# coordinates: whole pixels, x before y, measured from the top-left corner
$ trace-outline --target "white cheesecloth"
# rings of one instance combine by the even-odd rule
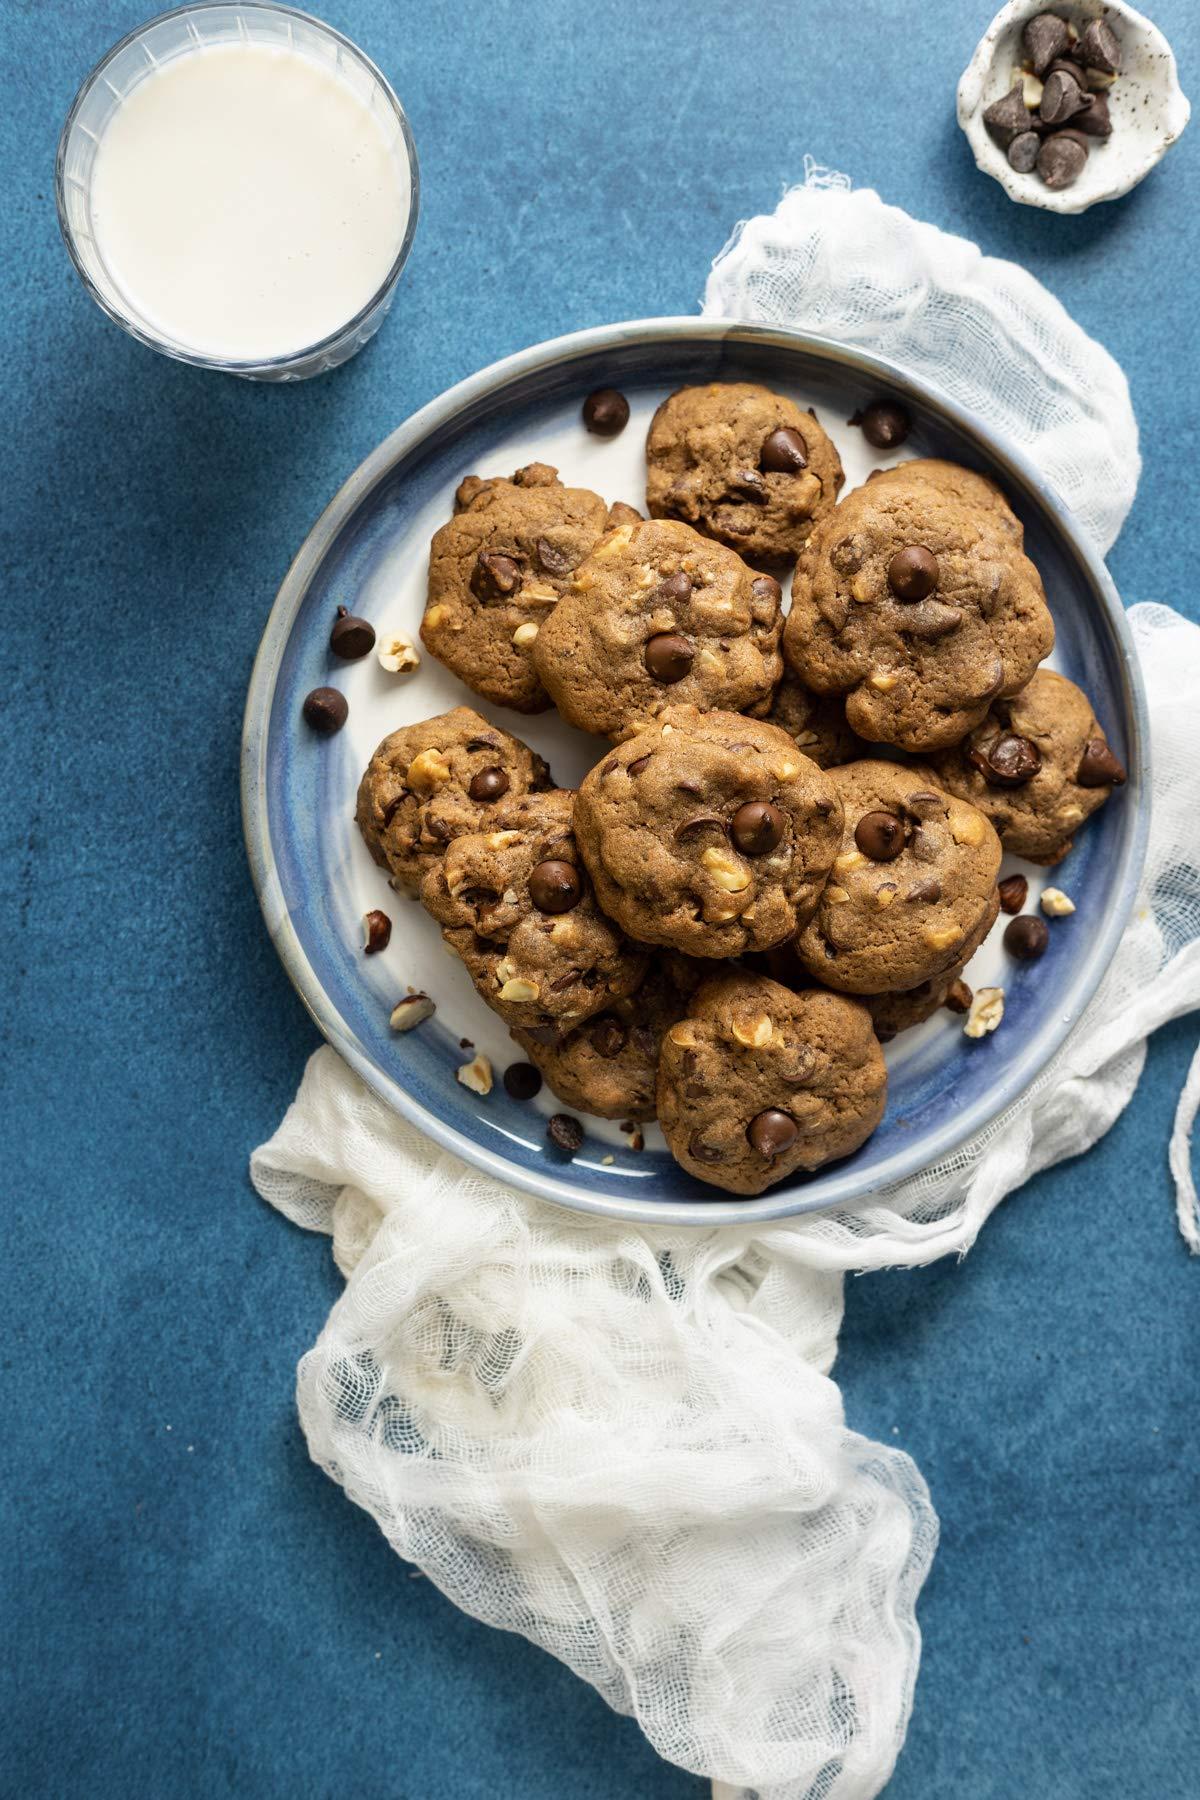
[[[1194,697],[1200,690],[1200,629],[1152,603],[1129,614],[1151,703],[1154,809],[1145,878],[1132,921],[1102,986],[1073,1035],[1032,1089],[971,1144],[940,1165],[855,1207],[755,1229],[660,1231],[571,1216],[472,1171],[391,1113],[327,1047],[316,1052],[279,1131],[251,1160],[258,1192],[303,1227],[329,1232],[346,1287],[298,1373],[299,1412],[313,1458],[376,1520],[392,1544],[468,1613],[545,1646],[638,1722],[657,1752],[716,1783],[716,1793],[772,1800],[868,1800],[887,1783],[906,1730],[920,1651],[915,1602],[936,1545],[937,1523],[922,1476],[907,1455],[849,1431],[832,1368],[846,1271],[919,1264],[968,1248],[997,1202],[1033,1173],[1096,1142],[1130,1100],[1155,1026],[1200,1004],[1200,890],[1193,848],[1200,779],[1194,751]],[[1114,540],[1137,486],[1136,426],[1123,373],[1028,273],[810,167],[808,184],[738,231],[709,276],[705,313],[797,325],[883,354],[989,418],[1043,469],[1103,550]],[[1200,1249],[1187,1143],[1200,1092],[1200,1056],[1185,1090],[1170,1155],[1184,1236]]]

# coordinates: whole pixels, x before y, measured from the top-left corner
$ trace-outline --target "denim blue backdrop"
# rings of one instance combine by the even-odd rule
[[[657,1761],[641,1737],[543,1653],[466,1620],[393,1556],[373,1526],[308,1462],[292,1409],[292,1372],[338,1289],[326,1246],[268,1213],[247,1188],[246,1157],[286,1107],[315,1036],[270,952],[244,865],[237,806],[238,731],[250,661],[277,582],[307,527],[344,476],[399,419],[479,364],[538,339],[602,320],[690,310],[734,220],[771,207],[810,151],[906,208],[1030,266],[1126,365],[1140,419],[1147,471],[1112,566],[1127,600],[1155,596],[1196,614],[1198,126],[1133,197],[1071,220],[1013,206],[974,166],[953,122],[953,84],[989,14],[989,0],[764,0],[741,10],[711,1],[329,0],[328,14],[387,69],[409,110],[421,156],[425,203],[411,262],[381,338],[345,370],[299,389],[255,387],[170,365],[128,341],[85,300],[58,241],[51,194],[55,136],[79,77],[142,12],[141,0],[8,0],[2,14],[3,554],[8,665],[0,764],[5,879],[2,1067],[9,1250],[3,1266],[4,1446],[0,1786],[4,1794],[435,1800],[702,1800],[702,1783]],[[926,1643],[912,1730],[888,1800],[1188,1800],[1197,1793],[1196,1282],[1172,1223],[1164,1140],[1195,1032],[1185,1021],[1155,1042],[1137,1100],[1100,1148],[1008,1201],[964,1265],[850,1282],[840,1373],[851,1423],[914,1453],[943,1519],[942,1547],[919,1609]],[[1192,86],[1200,85],[1200,20],[1192,0],[1152,0]]]

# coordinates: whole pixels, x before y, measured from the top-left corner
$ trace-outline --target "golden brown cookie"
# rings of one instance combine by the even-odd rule
[[[796,994],[768,979],[731,970],[705,982],[694,998],[686,1018],[666,1033],[660,1059],[657,1096],[659,1122],[671,1152],[684,1168],[701,1180],[738,1194],[753,1195],[799,1171],[811,1171],[859,1149],[881,1120],[886,1102],[887,1069],[866,1008],[844,996],[813,988]]]
[[[975,805],[991,820],[1006,850],[1040,864],[1053,866],[1071,850],[1074,832],[1126,781],[1125,769],[1110,748],[1085,693],[1063,676],[1040,668],[1020,694],[995,702],[986,717],[963,742],[934,761],[935,776],[946,789]]]
[[[606,755],[581,783],[575,809],[575,831],[601,906],[631,937],[701,957],[729,957],[784,942],[811,913],[841,838],[841,807],[830,775],[800,753],[786,733],[763,721],[680,706],[664,713],[656,724]]]
[[[483,828],[498,802],[549,788],[551,775],[542,757],[468,707],[457,707],[442,715],[401,728],[384,739],[374,753],[358,787],[356,822],[375,861],[390,872],[393,886],[415,899],[428,869],[444,855],[446,845],[456,837]]]
[[[986,510],[994,515],[996,529],[1021,547],[1024,540],[1023,527],[997,484],[982,474],[946,460],[934,458],[912,459],[884,470],[873,471],[867,478],[868,482],[899,483],[917,481],[926,482],[944,498]]]
[[[432,654],[476,692],[493,703],[528,713],[543,711],[551,704],[537,677],[530,652],[538,627],[562,595],[572,574],[606,530],[608,511],[604,501],[590,490],[564,487],[548,464],[530,464],[507,479],[465,478],[457,491],[455,516],[435,533],[431,547],[427,602],[420,635]]]
[[[815,913],[797,939],[797,953],[815,979],[840,991],[866,995],[909,989],[947,973],[973,953],[998,915],[996,884],[1002,849],[990,822],[976,808],[934,787],[927,770],[881,761],[863,761],[828,771],[827,777],[844,803],[843,841]]]
[[[947,748],[982,720],[993,698],[1018,692],[1053,646],[1053,627],[1038,573],[1002,522],[1000,510],[945,497],[931,480],[882,479],[854,491],[815,530],[797,569],[784,640],[785,656],[805,684],[816,692],[845,695],[847,723],[863,738],[920,753]]]
[[[457,837],[425,878],[421,902],[442,927],[444,940],[460,955],[482,997],[512,1028],[559,1033],[601,1011],[614,1000],[635,991],[648,965],[645,951],[630,944],[599,910],[571,828],[573,793],[553,790],[497,806],[489,831]]]
[[[814,523],[833,506],[844,478],[838,452],[812,413],[801,411],[793,401],[756,384],[728,383],[680,388],[658,407],[647,438],[647,502],[651,516],[678,518],[755,560],[790,562],[799,553]]]
[[[620,740],[672,705],[685,704],[736,711],[765,707],[780,676],[781,590],[773,576],[754,574],[737,555],[676,521],[654,520],[625,524],[607,534],[577,570],[563,599],[543,623],[532,651],[537,672],[563,717],[582,730]]]

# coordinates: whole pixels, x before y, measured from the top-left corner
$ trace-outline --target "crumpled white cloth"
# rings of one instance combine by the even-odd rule
[[[391,1114],[327,1047],[315,1053],[281,1129],[251,1162],[258,1191],[300,1225],[329,1232],[346,1287],[298,1374],[299,1410],[312,1455],[459,1606],[547,1647],[639,1723],[660,1754],[714,1780],[715,1792],[772,1800],[868,1800],[886,1784],[906,1730],[920,1650],[914,1605],[936,1544],[937,1524],[923,1480],[908,1456],[850,1432],[830,1373],[841,1318],[843,1270],[921,1263],[968,1248],[997,1201],[1036,1170],[1089,1147],[1112,1123],[1135,1089],[1150,1029],[1200,1003],[1200,894],[1192,841],[1200,795],[1191,698],[1200,688],[1200,631],[1160,606],[1137,606],[1131,616],[1151,703],[1156,804],[1146,877],[1134,919],[1102,988],[1070,1040],[1030,1093],[954,1159],[855,1208],[753,1230],[654,1231],[566,1215],[466,1168]],[[1121,372],[1027,273],[908,218],[869,193],[831,192],[818,170],[814,185],[786,196],[775,215],[744,226],[714,267],[705,310],[828,331],[885,353],[994,418],[1067,492],[1101,544],[1110,542],[1132,497],[1137,434]],[[1172,1149],[1184,1232],[1200,1246],[1186,1149],[1191,1115],[1183,1109]],[[1184,1101],[1200,1096],[1200,1057]]]

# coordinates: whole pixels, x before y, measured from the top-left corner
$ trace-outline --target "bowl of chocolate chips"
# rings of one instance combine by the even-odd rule
[[[1171,48],[1156,26],[1130,5],[1094,0],[1049,9],[1031,0],[1011,0],[992,21],[961,78],[957,98],[958,120],[970,143],[978,167],[998,180],[1013,200],[1049,210],[1072,214],[1127,193],[1158,163],[1186,126],[1190,113]]]

